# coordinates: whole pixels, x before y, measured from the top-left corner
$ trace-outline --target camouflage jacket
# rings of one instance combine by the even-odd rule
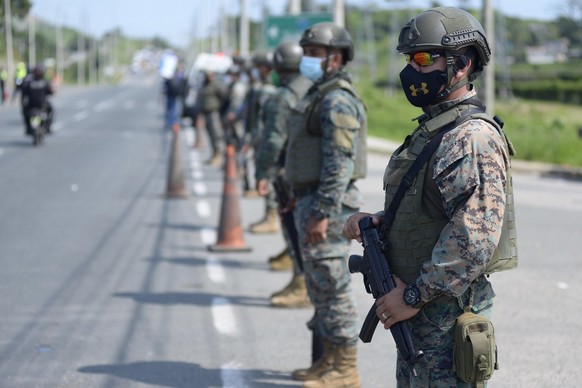
[[[267,178],[270,169],[274,166],[280,168],[284,166],[284,159],[285,149],[289,133],[289,126],[288,119],[292,109],[295,105],[305,94],[311,85],[311,81],[298,74],[294,74],[284,78],[281,81],[281,85],[277,88],[276,92],[267,99],[261,114],[263,121],[264,130],[261,143],[257,151],[255,162],[255,178],[259,180]]]
[[[422,263],[416,283],[420,290],[422,299],[429,301],[443,295],[461,297],[473,282],[477,279],[474,304],[488,304],[494,295],[492,288],[483,275],[486,266],[499,242],[505,207],[506,178],[509,167],[509,156],[501,135],[495,127],[483,120],[468,120],[445,134],[437,150],[431,159],[425,173],[421,207],[415,210],[417,217],[422,217],[426,220],[441,220],[443,227],[435,237],[428,253],[428,259]],[[447,112],[460,105],[466,100],[475,96],[476,92],[472,91],[461,98],[434,106],[424,122]],[[403,153],[408,152],[406,148],[393,155],[386,171],[384,186],[396,184],[398,159]],[[427,239],[422,230],[416,232],[419,242],[409,241],[408,245],[418,248],[417,244]],[[389,205],[390,199],[387,194],[385,206]],[[411,144],[417,132],[413,132]]]
[[[356,210],[363,205],[363,197],[353,182],[358,146],[360,139],[359,129],[366,126],[367,116],[366,108],[361,100],[346,90],[339,88],[330,91],[323,98],[319,112],[312,112],[319,115],[320,128],[307,128],[308,112],[313,106],[314,97],[312,93],[308,93],[297,105],[290,118],[290,135],[285,166],[287,179],[296,191],[303,184],[294,179],[303,177],[305,169],[316,169],[317,185],[314,189],[312,206],[314,212],[320,212],[332,216],[342,213],[342,204]],[[316,160],[313,164],[313,158],[301,143],[320,141],[321,167]],[[337,73],[337,77],[348,76],[344,73]],[[314,175],[312,171],[304,175]],[[313,136],[310,131],[318,132]]]

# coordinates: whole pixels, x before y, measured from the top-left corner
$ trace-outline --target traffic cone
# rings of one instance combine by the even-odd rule
[[[179,136],[179,128],[177,125],[172,127],[172,137],[173,135],[171,150],[170,160],[168,173],[167,188],[166,196],[172,198],[184,198],[188,196],[185,187],[185,177],[183,160],[181,154],[181,150]]]
[[[215,252],[240,251],[251,251],[251,248],[245,244],[243,236],[243,230],[241,223],[239,200],[240,195],[237,168],[234,145],[228,144],[226,148],[226,157],[224,171],[224,184],[221,208],[220,221],[218,233],[217,244],[208,246],[209,250]]]

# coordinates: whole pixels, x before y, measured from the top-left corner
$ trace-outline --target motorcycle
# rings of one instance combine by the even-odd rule
[[[33,145],[37,146],[43,143],[45,136],[47,132],[47,113],[44,109],[34,108],[30,113],[30,125],[32,133],[31,134]]]

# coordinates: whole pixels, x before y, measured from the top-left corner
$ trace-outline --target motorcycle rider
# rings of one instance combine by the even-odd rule
[[[48,100],[48,96],[55,94],[49,81],[44,78],[45,74],[44,66],[40,65],[36,65],[33,70],[33,75],[31,79],[23,83],[22,88],[22,100],[25,124],[26,126],[26,135],[32,135],[32,130],[30,120],[32,111],[35,109],[40,109],[46,112],[47,116],[46,123],[46,132],[50,134],[50,127],[52,122],[53,112],[52,106]]]

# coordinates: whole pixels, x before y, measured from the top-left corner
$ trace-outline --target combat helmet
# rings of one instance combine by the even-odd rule
[[[258,52],[253,55],[251,60],[253,66],[264,66],[270,68],[274,67],[273,66],[273,57],[272,53],[268,52]]]
[[[398,53],[407,53],[425,50],[440,50],[445,52],[447,60],[447,70],[449,82],[457,70],[466,66],[466,58],[462,54],[465,48],[473,47],[478,57],[473,73],[469,77],[469,82],[478,77],[483,72],[483,67],[489,63],[491,58],[491,50],[487,41],[484,29],[477,19],[472,15],[464,10],[453,7],[436,7],[424,12],[410,20],[402,29],[399,36],[397,49]]]
[[[339,49],[343,51],[344,64],[354,59],[354,47],[352,38],[349,32],[344,28],[336,24],[329,22],[321,22],[315,24],[304,31],[299,42],[300,46],[303,47],[311,45],[316,46],[323,46],[329,48]]]
[[[278,71],[287,71],[298,72],[301,59],[303,55],[303,51],[301,47],[298,43],[292,41],[288,41],[280,44],[275,50],[273,56],[273,60],[274,68]]]

